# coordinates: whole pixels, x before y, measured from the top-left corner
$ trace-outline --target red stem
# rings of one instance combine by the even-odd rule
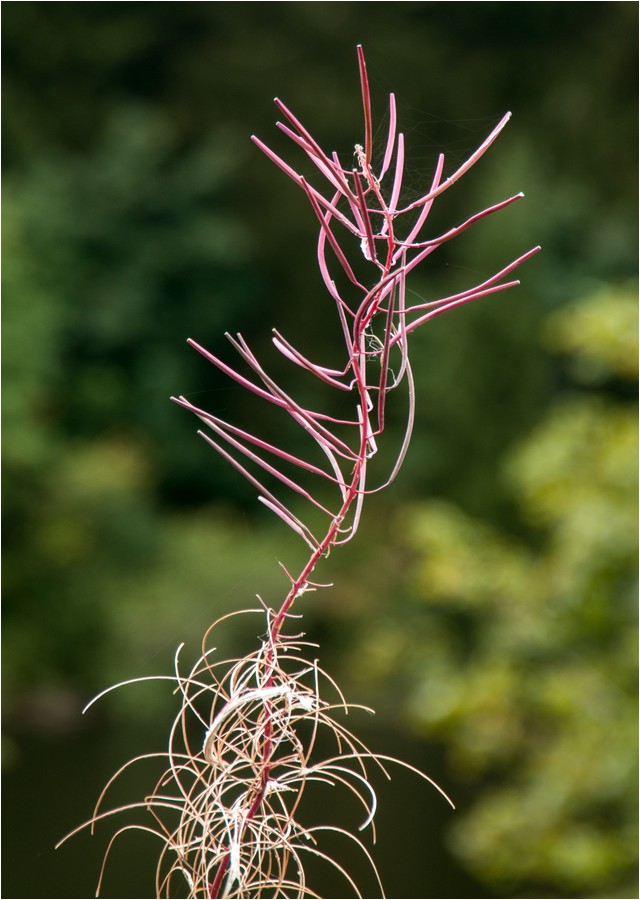
[[[358,44],[357,49],[361,85],[365,127],[365,156],[367,164],[371,164],[372,150],[372,121],[369,85],[364,53],[362,46]]]
[[[264,690],[273,687],[275,678],[276,648],[284,623],[295,601],[312,585],[311,576],[320,559],[340,540],[342,524],[356,501],[351,533],[355,531],[365,488],[364,480],[370,443],[383,429],[391,347],[399,344],[402,356],[401,374],[394,377],[394,386],[407,371],[410,407],[407,434],[390,480],[403,460],[413,420],[413,386],[406,348],[406,335],[419,324],[447,309],[512,285],[497,283],[536,250],[530,251],[485,282],[467,291],[433,303],[432,309],[407,325],[404,314],[431,308],[428,302],[406,309],[404,296],[406,275],[438,246],[461,233],[477,221],[518,199],[514,197],[488,208],[431,241],[414,242],[434,200],[460,178],[483,155],[505,125],[509,115],[505,116],[470,158],[442,183],[443,156],[439,161],[429,193],[402,209],[397,209],[403,173],[404,147],[402,135],[398,134],[395,173],[390,201],[386,204],[371,167],[373,133],[369,84],[362,46],[357,47],[365,130],[365,148],[355,146],[360,169],[349,173],[339,167],[337,155],[331,160],[281,101],[275,102],[294,128],[280,127],[306,152],[338,192],[331,202],[260,141],[252,138],[274,163],[304,189],[321,227],[318,247],[321,273],[341,317],[348,356],[344,377],[352,373],[351,387],[338,383],[337,388],[357,390],[360,414],[357,422],[342,422],[359,427],[359,448],[357,454],[318,420],[338,421],[300,407],[267,376],[240,337],[232,343],[262,380],[264,388],[243,377],[192,341],[194,347],[239,383],[276,406],[286,409],[315,439],[333,461],[334,452],[350,463],[350,484],[320,472],[340,484],[343,502],[322,540],[312,547],[311,555],[296,579],[291,578],[291,589],[270,624],[265,659]],[[360,283],[330,226],[333,218],[365,242],[370,260],[379,268],[377,284],[369,290]],[[257,815],[266,795],[273,764],[273,708],[270,699],[264,699],[261,720],[263,735],[258,783],[250,796],[245,825]],[[348,280],[364,293],[358,308],[354,310],[342,299],[330,275],[325,255],[328,242]],[[235,445],[228,431],[261,448],[313,471],[311,466],[242,431],[220,423],[226,441]],[[404,243],[394,236],[393,218],[415,209],[421,210]],[[384,335],[379,349],[367,351],[367,328],[379,312],[385,315]],[[208,890],[210,898],[218,898],[230,863],[230,850],[222,858]],[[283,352],[325,380],[334,381],[323,368],[311,365],[282,341]],[[390,129],[381,176],[389,168],[395,137],[395,105],[392,99]],[[369,425],[370,399],[368,390],[378,390],[377,430],[373,431]],[[368,389],[366,366],[372,356],[380,361],[380,374]],[[354,224],[336,207],[341,194],[345,197],[353,215]],[[375,240],[386,243],[386,252],[378,261]],[[371,214],[382,216],[383,224],[373,232]],[[346,312],[354,317],[351,334],[346,323]],[[254,482],[258,483],[233,459],[229,460]],[[204,420],[217,425],[219,421],[205,413]],[[411,259],[407,261],[407,250],[415,251]],[[258,460],[272,474],[281,475]],[[367,206],[367,196],[378,203]],[[353,176],[353,192],[347,178]],[[337,461],[333,469],[341,476]],[[291,487],[290,479],[281,477]]]
[[[213,882],[208,884],[208,891],[209,897],[213,900],[217,900],[222,881],[229,865],[230,853],[227,852],[220,863]]]
[[[265,688],[273,687],[273,676],[274,648],[288,613],[296,600],[310,583],[311,574],[322,557],[327,554],[339,535],[339,528],[359,494],[362,470],[366,463],[368,436],[364,411],[360,430],[360,444],[357,458],[352,470],[353,475],[345,495],[341,509],[334,518],[324,538],[313,552],[297,578],[292,584],[287,596],[272,622],[269,632],[269,649],[265,656],[266,667],[271,669],[264,683]],[[264,741],[262,751],[262,767],[259,784],[247,813],[246,822],[251,821],[257,813],[264,799],[271,771],[270,760],[272,749],[272,721],[270,704],[266,700],[264,708]],[[364,331],[372,315],[371,306],[368,315],[360,317],[354,341],[351,363],[359,396],[360,406],[363,411],[367,409],[366,377],[362,360],[366,362]],[[219,864],[214,880],[209,886],[209,896],[217,900],[222,883],[229,864],[229,852]]]

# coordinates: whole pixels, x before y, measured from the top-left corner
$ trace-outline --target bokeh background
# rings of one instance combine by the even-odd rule
[[[377,860],[390,897],[636,897],[636,545],[637,3],[485,3],[72,3],[4,2],[4,124],[4,885],[4,897],[92,897],[110,828],[53,849],[54,842],[88,816],[106,778],[134,752],[163,748],[174,703],[163,685],[122,689],[81,717],[86,700],[113,681],[171,671],[175,646],[185,640],[188,655],[214,617],[253,604],[256,592],[275,604],[285,587],[276,559],[296,565],[296,538],[259,508],[252,489],[196,437],[193,421],[167,399],[179,392],[230,418],[242,415],[246,398],[183,343],[188,336],[231,359],[222,333],[239,330],[285,380],[294,376],[268,350],[273,325],[317,360],[331,354],[336,335],[315,266],[314,221],[306,200],[248,141],[253,132],[282,151],[272,98],[280,95],[325,146],[348,156],[361,131],[355,43],[365,45],[376,114],[383,127],[388,92],[395,91],[408,146],[409,190],[425,190],[441,150],[452,172],[509,108],[514,120],[475,171],[443,198],[433,227],[453,225],[486,204],[523,189],[527,199],[451,243],[411,280],[416,296],[436,296],[479,279],[536,243],[544,250],[521,270],[523,286],[436,320],[412,341],[418,400],[416,434],[402,474],[389,491],[370,500],[357,541],[328,559],[324,577],[336,587],[305,599],[305,629],[350,699],[376,707],[376,719],[351,722],[370,745],[419,765],[453,794],[459,808],[452,814],[435,793],[401,772],[381,787]],[[103,888],[106,897],[150,897],[155,845],[129,838],[117,845]],[[248,636],[231,628],[223,652],[231,656]],[[343,890],[320,871],[317,889],[334,898]],[[133,781],[123,799],[138,799],[149,785]],[[274,435],[268,415],[256,410],[256,427]]]

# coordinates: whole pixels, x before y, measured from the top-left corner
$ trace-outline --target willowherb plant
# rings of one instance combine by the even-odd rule
[[[332,548],[355,537],[365,496],[392,483],[409,446],[414,416],[414,386],[409,356],[409,334],[445,311],[519,284],[510,274],[540,248],[528,251],[479,284],[438,300],[408,304],[405,284],[408,274],[442,245],[487,216],[523,197],[519,193],[476,213],[461,224],[433,238],[423,234],[433,202],[460,179],[483,156],[511,117],[507,113],[473,154],[451,174],[444,177],[444,156],[440,154],[429,190],[403,206],[404,139],[397,131],[394,95],[390,95],[388,132],[380,169],[373,171],[373,126],[368,78],[362,47],[357,48],[364,118],[364,143],[356,144],[352,166],[325,152],[282,101],[274,101],[286,121],[277,126],[316,167],[325,187],[317,188],[255,136],[253,140],[268,158],[303,190],[319,223],[317,254],[320,273],[335,308],[344,343],[342,369],[313,362],[274,329],[273,344],[286,359],[320,381],[329,390],[349,394],[351,417],[341,418],[303,406],[268,374],[241,335],[226,335],[249,371],[244,374],[194,342],[188,341],[204,358],[248,391],[291,416],[321,452],[322,464],[298,456],[179,397],[174,401],[199,418],[207,430],[198,433],[259,490],[259,500],[285,522],[309,547],[308,559],[298,574],[285,571],[290,587],[280,605],[247,611],[263,617],[266,632],[255,652],[239,659],[217,660],[210,639],[224,620],[213,624],[203,639],[202,655],[186,674],[181,669],[178,650],[173,680],[182,703],[170,732],[168,751],[134,759],[114,775],[101,796],[88,826],[122,809],[102,811],[106,791],[127,768],[140,760],[166,758],[166,770],[147,798],[123,808],[142,808],[151,814],[150,824],[123,826],[111,840],[104,862],[116,837],[132,827],[156,834],[163,844],[156,876],[156,896],[223,897],[318,897],[305,881],[304,858],[309,853],[336,867],[357,896],[362,896],[347,869],[322,850],[322,832],[333,831],[354,841],[377,870],[361,839],[332,822],[305,827],[297,815],[305,787],[310,781],[343,786],[356,796],[364,809],[361,830],[373,824],[377,800],[367,771],[392,761],[371,751],[341,724],[340,712],[349,708],[336,684],[319,666],[310,643],[287,631],[297,602],[305,593],[323,586],[312,579],[317,564]],[[404,438],[384,484],[371,488],[366,471],[385,426],[387,395],[406,384],[408,409]],[[295,492],[323,514],[326,526],[320,532],[282,498]],[[321,729],[332,735],[334,755],[318,757],[316,738]],[[355,271],[362,269],[362,256],[372,272],[366,283]],[[325,500],[326,485],[332,489],[334,500]]]

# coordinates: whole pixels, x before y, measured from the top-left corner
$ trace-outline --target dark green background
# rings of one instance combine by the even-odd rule
[[[629,3],[4,3],[4,527],[5,897],[86,897],[92,894],[107,833],[51,850],[56,840],[87,816],[104,781],[136,749],[162,748],[172,708],[161,688],[124,689],[80,719],[83,702],[110,682],[171,669],[174,647],[184,639],[192,650],[214,617],[252,604],[256,591],[275,604],[284,587],[275,558],[293,566],[302,558],[293,537],[257,507],[255,491],[198,440],[191,420],[167,400],[179,393],[294,449],[298,439],[185,346],[187,336],[232,359],[222,334],[239,330],[286,384],[296,376],[268,350],[273,325],[316,360],[334,361],[337,331],[315,267],[314,217],[295,188],[249,141],[253,132],[284,153],[271,98],[281,96],[325,147],[347,157],[362,135],[355,45],[365,45],[376,118],[384,135],[387,94],[394,90],[407,143],[407,190],[426,191],[440,151],[451,173],[509,109],[514,119],[486,157],[433,211],[433,231],[450,227],[489,203],[523,189],[527,198],[444,248],[411,281],[418,297],[436,297],[480,280],[536,243],[544,250],[521,270],[522,287],[437,320],[412,341],[417,387],[416,434],[402,474],[387,493],[371,500],[357,541],[326,564],[336,589],[309,598],[305,626],[350,699],[376,706],[378,730],[363,722],[370,744],[420,765],[456,796],[455,821],[436,797],[401,774],[381,795],[379,861],[389,897],[628,897],[635,888],[635,798],[633,592],[633,476],[620,417],[633,407],[633,374],[624,361],[634,324],[636,260],[637,4]],[[104,896],[150,896],[152,848],[123,843],[109,870]],[[541,797],[531,787],[567,744],[556,772],[568,785],[592,718],[603,747],[585,760],[583,789]],[[527,641],[516,641],[510,615],[521,585],[527,600]],[[559,527],[566,520],[614,523],[603,539]],[[582,303],[592,298],[596,326],[572,327]],[[547,503],[571,484],[552,520]],[[461,557],[465,574],[452,588],[450,571]],[[502,806],[505,785],[514,787],[514,806]],[[595,512],[591,496],[614,498]],[[487,675],[482,700],[470,689]],[[244,637],[228,635],[230,656]],[[489,811],[474,832],[474,810]],[[559,674],[544,696],[533,691]],[[516,851],[503,835],[522,835]]]

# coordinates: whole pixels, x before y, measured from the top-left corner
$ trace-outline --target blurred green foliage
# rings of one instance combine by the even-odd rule
[[[284,361],[268,354],[274,324],[313,358],[331,360],[336,336],[315,266],[315,225],[302,197],[249,143],[253,132],[280,148],[271,97],[282,96],[325,144],[347,156],[360,135],[355,43],[365,45],[377,114],[384,119],[387,91],[395,90],[415,189],[429,181],[440,150],[450,170],[475,148],[507,108],[514,120],[489,156],[433,213],[433,231],[449,227],[489,202],[523,189],[527,199],[443,249],[410,286],[424,300],[466,286],[537,242],[545,250],[521,272],[524,287],[435,321],[413,341],[418,401],[414,445],[389,495],[373,500],[357,544],[326,563],[335,590],[314,595],[307,621],[328,655],[344,659],[344,689],[367,693],[385,720],[398,729],[397,691],[408,697],[403,714],[424,737],[442,739],[460,781],[479,797],[451,839],[461,859],[494,890],[553,896],[623,896],[630,879],[631,713],[630,565],[634,553],[631,378],[634,373],[636,230],[637,6],[630,3],[119,3],[5,3],[4,26],[4,540],[5,713],[9,723],[74,724],[61,697],[86,697],[113,681],[168,670],[177,643],[193,645],[218,614],[280,595],[284,581],[275,561],[297,559],[291,535],[256,508],[253,489],[202,445],[168,395],[182,392],[234,420],[250,419],[269,439],[298,440],[184,345],[189,336],[224,356],[224,330],[240,331],[283,381],[293,376]],[[110,713],[132,719],[164,716],[164,699],[112,694]],[[509,448],[506,479],[496,463]],[[402,400],[389,424],[402,424]]]
[[[529,538],[507,533],[471,516],[447,500],[427,501],[400,511],[399,541],[405,540],[412,559],[402,580],[401,602],[371,629],[363,647],[364,669],[378,686],[390,677],[396,690],[401,672],[408,690],[406,713],[423,733],[442,737],[457,776],[475,783],[475,801],[455,826],[451,839],[455,851],[480,878],[518,896],[525,885],[539,889],[535,896],[632,897],[635,891],[637,834],[637,498],[637,407],[631,398],[611,400],[602,390],[611,379],[637,380],[637,291],[633,284],[599,291],[551,316],[543,332],[580,380],[507,457],[504,472]]]

